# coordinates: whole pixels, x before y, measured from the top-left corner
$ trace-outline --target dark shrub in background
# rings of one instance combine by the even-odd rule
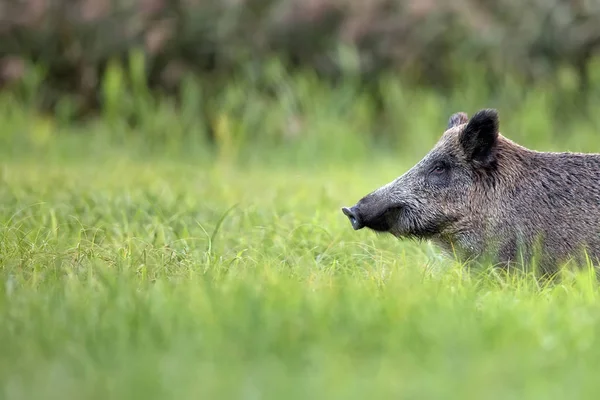
[[[545,81],[552,82],[558,69],[566,65],[575,70],[581,88],[586,90],[591,60],[600,47],[600,0],[538,0],[525,2],[517,0],[118,0],[3,0],[0,4],[0,85],[5,86],[24,78],[31,63],[41,68],[41,105],[51,109],[63,94],[72,95],[79,113],[96,109],[101,99],[100,83],[107,65],[112,59],[125,59],[131,50],[142,50],[145,56],[145,79],[151,88],[173,92],[187,72],[194,72],[205,83],[207,93],[217,89],[233,75],[242,73],[260,80],[263,61],[275,57],[283,61],[287,67],[309,69],[334,82],[340,76],[349,74],[368,85],[384,72],[400,73],[408,82],[444,89],[456,87],[469,77],[465,65],[477,65],[491,86],[509,72],[524,82]]]

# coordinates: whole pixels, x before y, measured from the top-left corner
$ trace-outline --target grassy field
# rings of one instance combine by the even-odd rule
[[[407,112],[419,115],[408,128],[407,138],[388,152],[360,149],[358,116],[349,117],[315,106],[315,130],[337,127],[336,136],[304,140],[269,158],[257,153],[244,164],[232,162],[226,146],[221,146],[221,159],[207,161],[202,151],[177,157],[166,146],[160,158],[143,153],[144,135],[128,144],[105,138],[115,134],[115,124],[97,125],[57,138],[53,122],[38,120],[1,102],[3,154],[0,170],[0,378],[2,399],[353,399],[376,398],[436,399],[537,399],[594,398],[600,386],[596,373],[600,365],[600,299],[597,285],[586,272],[570,275],[558,284],[544,287],[531,278],[468,273],[426,243],[405,242],[363,231],[354,232],[339,209],[408,169],[433,143],[446,122],[436,103],[424,99]],[[516,137],[541,149],[600,150],[594,138],[594,121],[570,122],[571,134],[557,137],[542,128],[553,126],[542,106],[533,107],[539,97],[506,124]],[[168,120],[169,110],[157,113],[147,125],[179,130],[180,118]],[[276,123],[265,117],[265,125]]]

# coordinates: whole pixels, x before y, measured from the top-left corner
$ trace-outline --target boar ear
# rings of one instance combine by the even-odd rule
[[[468,115],[464,112],[458,112],[451,115],[448,121],[447,129],[450,129],[454,127],[468,122]]]
[[[494,152],[497,141],[499,129],[499,120],[497,110],[493,109],[484,109],[474,114],[460,134],[459,141],[468,160],[482,166],[488,166],[494,159],[495,152]]]

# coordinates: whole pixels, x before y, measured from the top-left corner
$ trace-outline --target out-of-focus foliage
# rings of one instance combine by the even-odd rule
[[[26,78],[43,82],[42,92],[37,94],[46,107],[54,107],[64,93],[75,96],[74,106],[78,112],[97,108],[102,98],[101,81],[112,59],[125,59],[132,50],[141,50],[145,60],[141,78],[153,88],[171,91],[178,87],[188,72],[202,73],[212,90],[217,90],[234,72],[260,77],[264,60],[276,57],[285,62],[286,67],[304,67],[333,80],[342,73],[354,75],[366,82],[373,80],[383,71],[400,72],[408,81],[443,88],[457,87],[466,78],[463,66],[476,64],[486,73],[488,83],[501,82],[496,78],[510,72],[526,82],[543,80],[552,81],[560,66],[571,66],[578,76],[581,87],[586,88],[590,61],[600,48],[600,0],[537,0],[525,2],[517,0],[131,0],[5,0],[0,3],[0,86]],[[34,75],[29,70],[32,62],[36,69]]]

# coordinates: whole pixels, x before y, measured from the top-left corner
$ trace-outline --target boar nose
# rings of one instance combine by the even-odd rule
[[[347,216],[351,223],[354,230],[358,230],[364,227],[364,226],[360,218],[355,206],[350,208],[344,207],[342,208],[342,212]]]

